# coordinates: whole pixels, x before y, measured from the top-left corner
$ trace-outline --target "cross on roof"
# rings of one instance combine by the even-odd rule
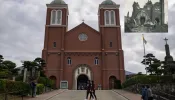
[[[82,21],[84,22],[84,18]]]
[[[167,44],[168,39],[167,38],[164,39],[166,43]]]

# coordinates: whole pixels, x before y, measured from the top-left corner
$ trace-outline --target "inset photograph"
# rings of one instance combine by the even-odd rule
[[[125,33],[168,33],[168,0],[125,0],[125,13],[124,11],[125,16],[124,21],[125,19]]]

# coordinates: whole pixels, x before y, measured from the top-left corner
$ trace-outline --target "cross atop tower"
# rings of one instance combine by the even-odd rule
[[[84,19],[81,21],[84,22]]]
[[[164,39],[166,43],[167,44],[168,39],[167,38]]]

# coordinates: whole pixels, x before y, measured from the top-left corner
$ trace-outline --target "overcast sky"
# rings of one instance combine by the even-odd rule
[[[128,12],[129,12],[129,16],[133,15],[132,14],[133,9],[133,5],[134,1],[137,2],[138,2],[138,3],[140,7],[141,8],[145,7],[144,6],[148,1],[148,0],[125,0],[124,8],[125,14],[126,17]],[[168,21],[168,0],[164,0],[164,7],[165,19],[165,23],[169,22]],[[154,4],[156,4],[154,3],[161,1],[159,0],[151,0],[153,5]]]
[[[15,62],[19,66],[21,66],[21,60],[33,60],[37,57],[41,57],[41,52],[43,48],[45,30],[46,10],[46,4],[51,2],[53,0],[0,0],[0,54],[2,54],[6,60],[11,60]],[[132,72],[145,72],[144,67],[140,62],[142,61],[143,57],[143,52],[142,35],[138,33],[134,34],[124,33],[124,10],[124,0],[112,0],[121,5],[120,10],[120,14],[122,34],[122,43],[124,52],[125,64],[125,69]],[[82,19],[84,19],[86,23],[97,30],[98,30],[98,18],[97,13],[99,4],[104,0],[65,0],[66,3],[69,4],[69,30],[78,25],[82,22]],[[163,39],[166,37],[170,40],[168,42],[170,46],[171,54],[174,58],[175,54],[175,41],[174,43],[175,35],[175,20],[172,19],[175,18],[175,0],[169,0],[169,5],[168,10],[169,8],[169,33],[159,34],[145,34],[145,39],[147,40],[146,49],[146,53],[153,53],[159,60],[164,60],[165,54],[165,47],[164,49],[165,42]]]

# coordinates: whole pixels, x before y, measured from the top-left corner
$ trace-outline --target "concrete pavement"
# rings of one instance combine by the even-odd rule
[[[34,98],[30,98],[26,100],[86,100],[85,99],[86,95],[86,91],[84,90],[56,90],[54,91],[42,94]],[[140,100],[141,98],[142,97],[138,94],[131,93],[123,90],[96,90],[96,95],[98,100]],[[27,99],[23,99],[25,100]]]
[[[112,90],[115,92],[120,95],[121,95],[127,99],[128,100],[141,100],[141,95],[139,94],[137,94],[129,92],[122,90]]]
[[[67,91],[66,91],[58,95],[53,97],[54,98],[48,99],[51,100],[85,100],[86,92],[87,91],[81,90],[69,90]],[[109,90],[97,90],[96,93],[97,99],[100,100],[127,100],[127,99],[118,94],[113,91]]]
[[[39,95],[38,94],[35,98],[27,97],[29,98],[24,98],[24,100],[49,100],[51,98],[64,92],[68,90],[54,90],[54,91],[46,93]]]

